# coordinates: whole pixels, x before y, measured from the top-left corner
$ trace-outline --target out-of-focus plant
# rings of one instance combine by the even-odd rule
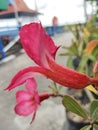
[[[60,54],[62,56],[68,56],[68,60],[67,63],[68,67],[73,68],[75,67],[76,69],[78,65],[83,54],[83,52],[85,45],[85,41],[83,41],[82,34],[82,29],[81,24],[77,25],[72,26],[74,25],[67,26],[69,27],[69,29],[73,35],[74,37],[71,42],[71,45],[69,46],[63,46],[62,48],[66,49],[65,50],[65,52]]]
[[[97,44],[98,46],[97,39],[95,44],[95,40],[90,40],[96,38],[94,37],[93,37],[91,32],[85,27],[85,25],[78,24],[74,26],[69,26],[69,28],[72,33],[74,37],[71,42],[71,45],[69,46],[64,46],[61,48],[65,49],[65,52],[61,53],[60,56],[66,56],[68,57],[67,64],[68,67],[76,69],[81,72],[87,73],[88,75],[92,76],[92,73],[90,73],[92,68],[93,68],[94,64],[97,59],[98,51],[98,49]],[[87,50],[91,50],[92,46],[93,47],[93,51],[92,49],[91,53],[87,54]],[[90,41],[92,41],[93,44],[92,45]],[[97,33],[96,34],[97,36]]]

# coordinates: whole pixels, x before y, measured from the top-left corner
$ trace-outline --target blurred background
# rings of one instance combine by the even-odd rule
[[[47,32],[50,36],[53,36],[54,35],[54,31],[56,30],[57,33],[63,32],[67,25],[78,24],[78,23],[83,24],[84,24],[92,19],[93,16],[96,15],[96,24],[97,22],[97,9],[98,1],[96,0],[73,0],[75,1],[67,0],[48,0],[50,1],[44,0],[1,0],[0,1],[0,44],[1,55],[0,57],[1,59],[5,57],[9,53],[9,49],[11,49],[19,40],[18,33],[21,26],[27,23],[35,21],[41,21],[42,24],[45,28]],[[58,26],[58,29],[55,29],[57,27],[52,27],[54,26]],[[9,42],[13,40],[13,42]],[[2,43],[3,41],[3,45]]]
[[[17,8],[18,5],[22,6],[23,5],[23,3],[31,9],[35,11],[37,11],[41,13],[42,14],[38,16],[39,20],[43,23],[44,26],[50,26],[52,24],[51,21],[54,16],[58,17],[59,24],[62,25],[63,23],[63,25],[71,23],[85,22],[85,21],[92,13],[92,7],[94,12],[97,8],[96,2],[97,0],[94,3],[93,1],[93,6],[90,0],[73,0],[75,1],[67,0],[69,1],[65,0],[48,0],[50,1],[44,0],[21,0],[24,2],[19,3],[19,1],[17,6],[17,2],[18,1],[14,0],[14,2],[13,4],[13,0],[3,0],[8,2],[9,5],[14,4],[14,10],[14,11],[18,11]],[[1,0],[1,4],[2,2],[2,0]],[[22,21],[20,20],[19,20],[20,22]],[[1,23],[0,26],[2,26]],[[6,9],[8,8],[7,6]],[[2,6],[2,4],[0,5]],[[20,5],[21,3],[22,5]],[[13,24],[15,24],[14,22]],[[22,10],[22,7],[21,8]]]
[[[89,1],[88,2],[84,0],[73,0],[75,1],[67,0],[48,0],[50,1],[43,0],[39,1],[41,0],[32,0],[33,6],[34,4],[35,2],[35,8],[34,5],[32,8],[32,4],[29,3],[32,3],[27,1],[29,0],[25,0],[26,4],[27,3],[29,7],[33,9],[37,9],[38,11],[43,13],[43,15],[41,16],[39,16],[39,18],[45,26],[50,25],[51,25],[51,20],[53,16],[57,16],[59,21],[59,22],[60,25],[64,24],[75,23],[81,22],[85,22],[85,13],[84,4],[86,4],[86,9],[87,9],[86,11],[87,15],[91,14],[91,5]]]

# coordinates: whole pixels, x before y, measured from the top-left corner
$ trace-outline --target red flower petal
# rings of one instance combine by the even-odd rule
[[[46,33],[44,29],[40,23],[33,23],[26,25],[21,28],[20,32],[20,36],[21,42],[23,46],[24,49],[31,59],[35,61],[38,65],[46,67],[48,67],[47,60],[46,61],[46,56],[51,57],[49,58],[54,59],[55,57],[56,52],[58,48],[59,47],[55,46],[53,41]]]
[[[35,79],[33,78],[29,79],[28,78],[26,85],[26,87],[29,93],[33,94],[33,93],[36,89],[37,85]]]
[[[19,103],[26,100],[26,101],[30,101],[32,99],[32,95],[29,93],[23,90],[21,90],[17,92],[16,95],[16,99],[18,103]]]
[[[33,106],[31,101],[27,102],[29,101],[22,101],[24,102],[20,102],[17,106],[16,104],[15,111],[18,115],[25,116],[27,116],[31,114],[32,113],[36,112],[36,111],[38,107],[38,105],[34,104]]]
[[[15,75],[11,81],[11,83],[9,85],[6,89],[6,90],[10,90],[21,85],[28,79],[35,77],[36,75],[40,75],[40,71],[44,71],[43,68],[39,67],[29,67],[27,68],[26,68],[20,71]]]

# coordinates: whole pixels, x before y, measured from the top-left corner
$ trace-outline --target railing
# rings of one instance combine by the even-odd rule
[[[18,32],[19,32],[19,28],[15,26],[16,27],[12,26],[14,27],[0,27],[0,54],[2,59],[6,57],[6,53],[10,48],[16,44],[19,39]],[[13,38],[13,40],[8,43],[4,48],[3,43],[1,37],[3,36],[7,36]]]
[[[14,36],[18,34],[19,30],[19,28],[17,27],[12,26],[14,27],[0,27],[0,36],[13,36],[14,34]]]

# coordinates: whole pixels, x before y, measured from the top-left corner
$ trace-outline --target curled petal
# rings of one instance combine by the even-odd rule
[[[21,85],[28,79],[35,77],[37,74],[37,73],[40,73],[40,71],[43,71],[43,69],[39,67],[30,67],[26,68],[20,71],[15,75],[11,81],[11,82],[7,88],[6,89],[6,90],[10,90]],[[41,75],[39,74],[37,75]],[[30,89],[30,88],[29,87],[29,89]]]
[[[32,107],[32,102],[30,101],[22,101],[24,102],[20,102],[17,106],[16,104],[15,110],[16,114],[20,115],[21,116],[27,116],[31,114],[31,113],[35,113],[38,107],[37,105],[33,105]]]
[[[32,78],[37,73],[41,73],[39,74],[43,75],[48,78],[66,87],[77,89],[82,89],[91,84],[95,84],[93,85],[98,86],[98,78],[91,78],[86,75],[87,74],[80,73],[71,69],[70,69],[66,67],[61,66],[58,64],[57,64],[53,61],[48,61],[48,62],[50,69],[51,70],[41,67],[29,67],[17,73],[12,80],[10,84],[10,85],[5,89],[10,90],[16,87],[17,87],[22,84],[28,79]]]
[[[39,102],[39,101],[38,92],[36,90],[36,83],[34,79],[28,79],[26,85],[27,91],[21,90],[16,93],[16,99],[19,104],[21,101],[26,101],[24,100],[28,101],[26,100],[32,100],[32,98],[33,94],[36,98],[36,100],[38,100],[37,102]]]
[[[33,79],[28,79],[27,82],[26,86],[27,90],[30,95],[31,97],[32,95],[32,99],[30,100],[34,100],[37,104],[40,104],[40,99],[39,98],[38,91],[36,89],[36,85],[37,87],[35,80]]]
[[[48,78],[49,78],[58,83],[66,87],[77,89],[81,89],[89,85],[89,83],[90,85],[92,81],[94,83],[97,81],[95,80],[91,80],[87,75],[80,73],[68,68],[64,67],[63,67],[59,65],[54,62],[52,63],[50,64],[52,65],[48,65],[51,67],[51,70],[45,69],[46,68],[36,67],[30,67],[23,70],[17,73],[15,77],[12,80],[10,84],[10,85],[5,89],[10,90],[16,87],[17,87],[23,83],[28,79],[34,77],[34,73],[40,73]],[[98,81],[97,82],[98,84]]]
[[[32,99],[32,95],[29,93],[23,90],[21,90],[17,92],[16,95],[16,99],[18,103],[19,103],[26,100],[27,102],[27,100],[31,100]]]
[[[33,94],[33,93],[36,89],[37,85],[35,79],[33,78],[29,79],[28,78],[26,85],[26,87],[29,93]]]
[[[46,67],[48,66],[46,58],[46,56],[51,57],[49,58],[54,59],[55,57],[56,52],[58,48],[57,45],[56,47],[53,41],[46,33],[44,29],[41,24],[42,23],[31,23],[26,25],[25,25],[21,28],[20,33],[20,39],[23,47],[26,52],[31,59],[35,61],[38,65]]]

